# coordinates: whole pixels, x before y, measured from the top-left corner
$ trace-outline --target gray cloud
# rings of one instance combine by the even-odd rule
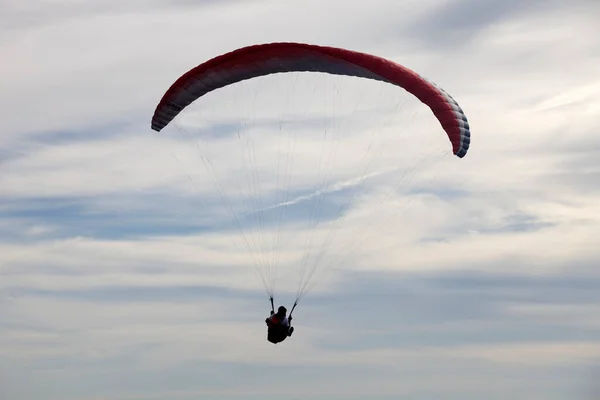
[[[600,359],[597,231],[598,227],[598,87],[597,2],[431,1],[319,2],[196,2],[177,1],[57,3],[46,4],[2,3],[0,45],[7,58],[0,81],[3,104],[9,105],[2,122],[0,228],[0,343],[0,398],[32,399],[253,398],[264,400],[286,394],[310,399],[485,398],[543,399],[586,398],[596,380]],[[270,306],[239,238],[201,164],[191,164],[192,154],[175,135],[149,133],[149,118],[161,94],[178,75],[207,58],[247,44],[282,40],[293,40],[343,46],[388,56],[428,76],[455,95],[470,119],[474,144],[465,160],[441,157],[437,168],[421,169],[415,178],[397,189],[361,247],[357,245],[335,272],[302,301],[295,314],[296,333],[288,342],[274,347],[266,342],[264,321]],[[364,104],[385,104],[384,118],[370,118],[371,109],[326,119],[322,107],[328,94],[361,92],[360,84],[337,84],[314,76],[313,87],[300,87],[297,101],[308,108],[300,132],[336,125],[354,147],[342,154],[334,183],[354,178],[351,159],[367,146],[353,135],[368,126],[383,133],[382,122],[401,96],[370,96]],[[414,162],[411,149],[441,136],[428,109],[419,111],[417,101],[408,105],[389,142],[379,141],[399,170],[372,180],[373,189]],[[308,201],[286,210],[293,227],[282,242],[276,302],[290,305],[305,244]],[[196,131],[209,140],[234,138],[243,111],[226,102],[232,92],[221,92],[199,107],[206,123]],[[259,89],[251,84],[237,86],[238,101],[259,91],[275,101],[254,103],[253,126],[266,134],[275,130],[269,111],[283,108],[282,79],[272,78]],[[341,222],[341,243],[351,243],[366,214],[382,204],[379,193],[365,193]],[[311,195],[317,186],[308,157],[297,165],[300,179],[291,186],[290,198]],[[257,140],[261,177],[269,180],[274,150]],[[341,191],[328,196],[321,221],[338,221]],[[231,183],[247,183],[230,167],[237,154],[218,157]],[[311,154],[314,138],[306,135],[297,154]],[[353,98],[341,94],[338,107],[351,110]],[[334,91],[309,98],[312,88],[335,87]],[[234,206],[247,205],[231,190]],[[263,194],[265,205],[279,202]],[[316,229],[322,240],[328,228]]]
[[[148,390],[147,381],[153,381],[157,392],[175,391],[183,395],[224,390],[231,380],[218,378],[238,372],[243,376],[240,392],[258,390],[268,384],[271,376],[303,376],[303,380],[290,383],[290,388],[301,387],[308,380],[319,382],[318,375],[327,380],[361,376],[364,383],[401,376],[405,385],[407,376],[427,373],[430,381],[438,382],[440,387],[431,393],[447,390],[442,376],[450,375],[462,380],[463,374],[488,380],[485,385],[475,386],[468,379],[462,388],[449,389],[455,393],[471,393],[472,397],[508,383],[491,379],[494,374],[514,370],[517,375],[527,370],[516,361],[505,368],[502,362],[485,362],[485,345],[492,348],[530,343],[554,345],[561,343],[566,346],[595,340],[600,330],[600,321],[592,314],[572,313],[579,306],[597,306],[599,300],[597,292],[598,276],[592,279],[572,272],[548,278],[464,273],[441,276],[437,274],[350,274],[340,284],[340,290],[327,296],[312,294],[298,309],[296,316],[297,332],[287,345],[304,341],[308,331],[315,331],[314,342],[317,352],[342,354],[346,351],[355,351],[423,348],[456,349],[457,353],[469,353],[472,361],[441,353],[434,364],[427,352],[409,359],[411,364],[402,361],[400,354],[395,365],[382,368],[369,365],[309,365],[292,356],[288,367],[277,373],[281,366],[260,365],[255,375],[244,375],[252,369],[242,362],[203,362],[199,353],[188,361],[182,359],[174,365],[148,365],[144,371],[139,369],[138,358],[172,346],[173,338],[168,335],[152,335],[154,339],[138,337],[137,343],[114,350],[100,343],[87,357],[43,357],[28,365],[47,377],[76,369],[79,380],[87,380],[102,370],[104,378],[95,381],[95,396],[111,396],[105,384],[126,371],[129,378],[118,391],[123,396]],[[236,311],[236,320],[258,327],[244,333],[237,332],[238,340],[262,341],[262,317],[257,308],[261,301],[258,295],[225,289],[164,287],[151,290],[131,288],[82,292],[30,292],[23,295],[29,299],[66,300],[75,304],[92,302],[122,308],[142,302],[180,307],[206,303],[225,304],[233,300],[241,301]],[[574,391],[573,379],[558,380],[549,386],[543,377],[564,374],[561,358],[550,357],[537,368],[539,376],[528,374],[530,394]],[[171,326],[183,337],[208,323],[212,324],[229,321],[227,314],[208,319],[200,312],[190,320]],[[63,335],[91,337],[102,334],[105,325],[100,318],[95,328],[59,330]],[[511,311],[520,307],[545,305],[557,307],[554,319],[545,317],[542,310],[520,315]],[[150,323],[146,314],[133,317],[132,326]],[[5,332],[24,329],[5,320],[2,325]],[[411,390],[415,395],[429,393],[425,387],[417,385]],[[30,332],[52,332],[51,327],[37,328],[30,324]],[[80,384],[75,384],[70,392],[72,396],[80,395]],[[239,342],[228,344],[243,353],[243,346]],[[515,355],[516,359],[526,364],[528,355]],[[560,311],[563,304],[569,304],[571,308]],[[268,302],[264,299],[264,311],[268,310]],[[158,373],[164,380],[154,381]],[[401,389],[392,385],[391,392]],[[58,361],[62,369],[56,369]]]
[[[445,48],[449,46],[459,46],[469,42],[485,30],[491,28],[495,23],[510,19],[515,16],[522,17],[524,13],[539,12],[541,4],[547,9],[549,5],[547,1],[531,1],[525,2],[514,0],[500,2],[492,0],[477,1],[471,0],[452,0],[432,10],[409,26],[406,32],[411,32],[429,45],[436,47]]]
[[[32,2],[26,7],[21,2],[8,0],[1,5],[2,14],[2,28],[6,31],[13,29],[21,30],[30,27],[40,27],[46,25],[55,25],[63,23],[67,20],[79,20],[87,18],[107,17],[125,15],[135,16],[136,14],[153,12],[178,8],[203,9],[217,6],[225,8],[234,6],[238,3],[256,3],[260,0],[227,0],[227,4],[214,0],[166,0],[132,1],[124,4],[116,1],[97,1],[81,2],[59,1],[48,3],[40,1]]]
[[[550,15],[559,15],[563,13],[584,13],[598,5],[588,0],[571,2],[567,4],[559,1],[548,1],[534,0],[525,2],[516,0],[501,1],[489,0],[452,0],[432,9],[409,24],[402,33],[421,43],[438,50],[450,50],[468,47],[484,33],[507,21],[525,21],[529,18]]]

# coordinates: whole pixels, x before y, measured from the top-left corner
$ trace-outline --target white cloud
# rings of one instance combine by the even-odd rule
[[[1,128],[0,161],[2,293],[0,333],[3,375],[13,377],[0,395],[26,400],[40,395],[27,383],[25,371],[33,371],[47,398],[151,398],[153,394],[170,397],[255,395],[265,399],[268,385],[297,373],[304,378],[291,384],[293,394],[305,397],[430,395],[434,387],[456,398],[514,391],[526,398],[571,398],[577,382],[552,368],[585,368],[598,359],[598,343],[569,335],[570,329],[597,330],[593,299],[582,303],[534,304],[521,298],[504,305],[504,327],[525,319],[541,326],[555,321],[566,340],[543,341],[527,336],[508,344],[502,334],[490,327],[490,343],[465,343],[472,327],[463,327],[464,343],[402,347],[401,333],[455,332],[447,321],[432,321],[428,327],[404,325],[396,331],[399,338],[376,349],[323,347],[324,339],[361,336],[365,331],[340,332],[333,326],[315,326],[304,313],[295,338],[277,347],[264,342],[263,307],[267,305],[245,248],[228,217],[196,151],[177,131],[151,133],[148,122],[161,95],[177,76],[207,58],[252,43],[292,40],[341,46],[382,54],[413,68],[448,90],[463,105],[474,135],[469,155],[460,161],[451,155],[437,123],[427,108],[384,85],[329,77],[308,79],[282,75],[245,83],[213,93],[180,123],[193,132],[199,128],[235,129],[226,139],[210,143],[231,198],[240,215],[259,206],[241,199],[235,187],[247,185],[234,122],[251,123],[265,209],[285,200],[273,195],[279,147],[277,140],[279,112],[294,111],[307,121],[283,126],[296,132],[294,171],[289,200],[309,206],[319,182],[317,174],[325,121],[341,139],[329,189],[360,181],[363,172],[355,167],[370,142],[364,131],[375,126],[381,138],[371,152],[380,160],[366,171],[370,190],[360,194],[342,221],[331,249],[350,243],[352,249],[341,270],[445,273],[466,271],[541,279],[572,274],[597,279],[595,272],[577,267],[597,264],[598,199],[597,170],[598,52],[594,4],[582,2],[510,13],[479,28],[475,11],[463,26],[432,25],[442,3],[379,1],[368,4],[336,0],[327,3],[307,1],[295,5],[276,1],[193,2],[3,2],[0,48],[7,61],[0,66],[0,101],[5,105]],[[282,237],[279,294],[294,290],[309,226],[298,206],[289,230]],[[422,157],[421,150],[437,163],[430,168],[420,167],[385,204],[383,182],[397,177]],[[317,289],[321,295],[348,290],[335,273]],[[238,386],[210,385],[226,365]],[[450,44],[454,28],[473,29],[469,42]],[[364,236],[355,232],[380,205],[382,212]],[[328,236],[329,224],[315,227],[315,244]],[[519,386],[510,370],[537,384]],[[371,319],[385,321],[388,310],[372,310]],[[114,384],[124,372],[134,383],[127,387]],[[330,317],[335,321],[352,319],[356,310]],[[334,197],[325,217],[335,215],[339,199]],[[106,388],[87,394],[82,386],[102,384]],[[208,365],[193,381],[180,378]],[[269,226],[262,232],[269,241],[278,230]],[[260,244],[260,232],[250,232],[250,244]],[[168,290],[168,300],[158,301],[159,290]],[[192,293],[198,287],[217,290],[212,293]],[[270,370],[268,379],[258,376],[259,368]],[[293,98],[281,95],[291,88],[298,90]],[[389,121],[397,105],[399,118]],[[398,376],[413,377],[397,385]],[[159,370],[166,380],[152,378]],[[225,298],[218,290],[232,289]]]

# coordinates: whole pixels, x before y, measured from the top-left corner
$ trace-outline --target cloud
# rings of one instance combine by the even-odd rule
[[[562,7],[575,11],[582,11],[583,7],[592,6],[588,1],[575,1],[567,5],[554,1],[535,1],[523,2],[512,0],[501,2],[490,0],[479,1],[473,0],[452,0],[443,2],[437,7],[432,8],[420,18],[408,24],[405,34],[412,34],[426,45],[435,47],[442,51],[452,46],[461,47],[479,38],[483,34],[492,31],[497,26],[516,21],[526,21],[531,22],[535,15],[547,16],[559,14],[558,9]]]
[[[64,399],[221,398],[279,398],[282,391],[305,398],[495,398],[585,398],[597,378],[598,352],[598,194],[598,65],[596,2],[378,1],[370,3],[339,1],[290,4],[272,1],[198,2],[3,2],[0,47],[7,60],[0,68],[0,101],[5,104],[0,147],[0,306],[3,316],[0,326],[0,397]],[[464,159],[453,158],[438,122],[419,101],[388,85],[329,76],[283,74],[240,83],[196,102],[177,126],[157,135],[148,124],[157,101],[177,76],[206,59],[247,44],[288,40],[334,45],[381,54],[418,71],[449,91],[467,112],[473,134],[472,148]],[[254,267],[268,277],[277,260],[276,302],[292,304],[301,271],[329,272],[293,313],[297,331],[289,341],[275,347],[266,342],[263,321],[270,307]],[[223,186],[219,192],[206,168],[209,158]],[[280,233],[279,216],[289,223]],[[241,236],[231,211],[240,218]],[[288,165],[294,172],[285,180]]]
[[[33,369],[41,378],[54,376],[86,381],[103,370],[102,377],[94,383],[95,396],[111,396],[104,385],[119,374],[126,373],[129,378],[120,388],[119,398],[142,394],[148,387],[149,378],[161,374],[168,379],[153,383],[161,394],[188,395],[201,393],[230,394],[264,394],[273,372],[283,376],[299,374],[313,382],[313,389],[306,388],[304,380],[291,382],[289,389],[312,397],[341,388],[331,383],[352,377],[357,381],[338,394],[363,393],[365,384],[382,383],[376,394],[382,396],[401,392],[426,394],[427,383],[435,382],[434,392],[478,393],[512,385],[507,381],[492,379],[485,384],[472,384],[500,373],[518,376],[528,371],[530,378],[527,393],[534,393],[549,384],[542,378],[550,373],[560,375],[565,367],[592,364],[600,351],[596,341],[598,325],[585,316],[576,329],[563,329],[573,321],[533,320],[539,312],[516,320],[510,315],[516,304],[542,303],[558,290],[581,286],[576,281],[564,285],[565,275],[540,285],[536,279],[524,280],[516,274],[511,280],[497,276],[455,278],[374,276],[364,273],[361,283],[349,275],[351,287],[329,296],[317,295],[298,310],[298,333],[286,347],[275,348],[254,338],[264,335],[264,328],[254,321],[262,319],[252,295],[239,297],[230,291],[192,291],[189,298],[176,291],[166,297],[139,296],[134,289],[131,296],[80,297],[75,303],[59,293],[33,293],[15,300],[16,304],[3,320],[5,342],[15,344],[3,348],[3,358]],[[224,376],[235,371],[241,372],[239,389],[230,388]],[[584,305],[598,296],[591,281],[588,292],[593,298],[569,298],[571,303]],[[550,385],[560,391],[569,383],[562,378]],[[75,382],[70,393],[77,393],[85,387]],[[546,305],[560,311],[563,301]],[[378,329],[377,318],[386,321],[384,330]],[[231,321],[228,311],[236,309],[236,322]],[[28,321],[25,326],[13,325],[15,320]],[[44,307],[30,307],[43,299]],[[428,379],[416,379],[426,372]],[[404,376],[399,383],[392,376]],[[350,315],[337,311],[350,309]],[[541,372],[531,375],[531,368]]]

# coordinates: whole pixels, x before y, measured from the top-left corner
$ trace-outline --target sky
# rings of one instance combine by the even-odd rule
[[[10,400],[311,399],[378,400],[401,399],[600,399],[600,204],[600,44],[600,3],[594,1],[438,0],[306,1],[242,0],[70,0],[0,1],[0,101],[3,105],[0,133],[0,398]],[[317,74],[279,74],[243,82],[205,95],[162,132],[151,131],[149,122],[162,95],[181,74],[210,58],[246,45],[284,41],[327,45],[375,54],[406,66],[440,85],[458,101],[470,121],[472,143],[466,158],[454,157],[445,133],[429,109],[403,89],[379,82]],[[277,346],[265,341],[270,289],[274,290],[276,305],[291,306],[313,264],[316,270],[294,313],[295,334]]]

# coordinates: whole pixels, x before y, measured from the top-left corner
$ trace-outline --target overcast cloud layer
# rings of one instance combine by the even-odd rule
[[[506,399],[594,399],[600,397],[600,166],[600,41],[600,7],[597,1],[396,0],[283,2],[266,0],[38,1],[7,0],[0,4],[0,101],[3,106],[0,133],[0,398],[9,400],[250,399]],[[370,52],[397,61],[439,84],[461,104],[471,125],[472,145],[465,159],[453,157],[439,125],[428,109],[404,91],[379,83],[313,74],[265,77],[216,92],[191,107],[187,115],[159,134],[150,130],[150,118],[163,93],[179,75],[209,58],[248,44],[291,40]],[[253,268],[260,248],[265,262],[277,254],[276,296],[287,305],[295,299],[299,266],[317,261],[325,275],[294,311],[295,335],[277,347],[265,341],[269,300]],[[276,175],[290,160],[278,156],[294,145],[293,174],[286,197],[279,196]],[[225,190],[217,191],[198,151],[207,150]],[[261,183],[261,203],[252,202],[252,179],[246,161],[252,161]],[[326,256],[317,258],[332,226],[337,233]],[[278,216],[284,214],[287,224],[276,242]],[[241,236],[229,211],[234,210],[247,236]],[[311,220],[311,204],[320,204],[318,220]],[[262,233],[250,228],[264,216]],[[321,186],[319,171],[326,171],[327,185]],[[378,156],[370,164],[363,155]]]

